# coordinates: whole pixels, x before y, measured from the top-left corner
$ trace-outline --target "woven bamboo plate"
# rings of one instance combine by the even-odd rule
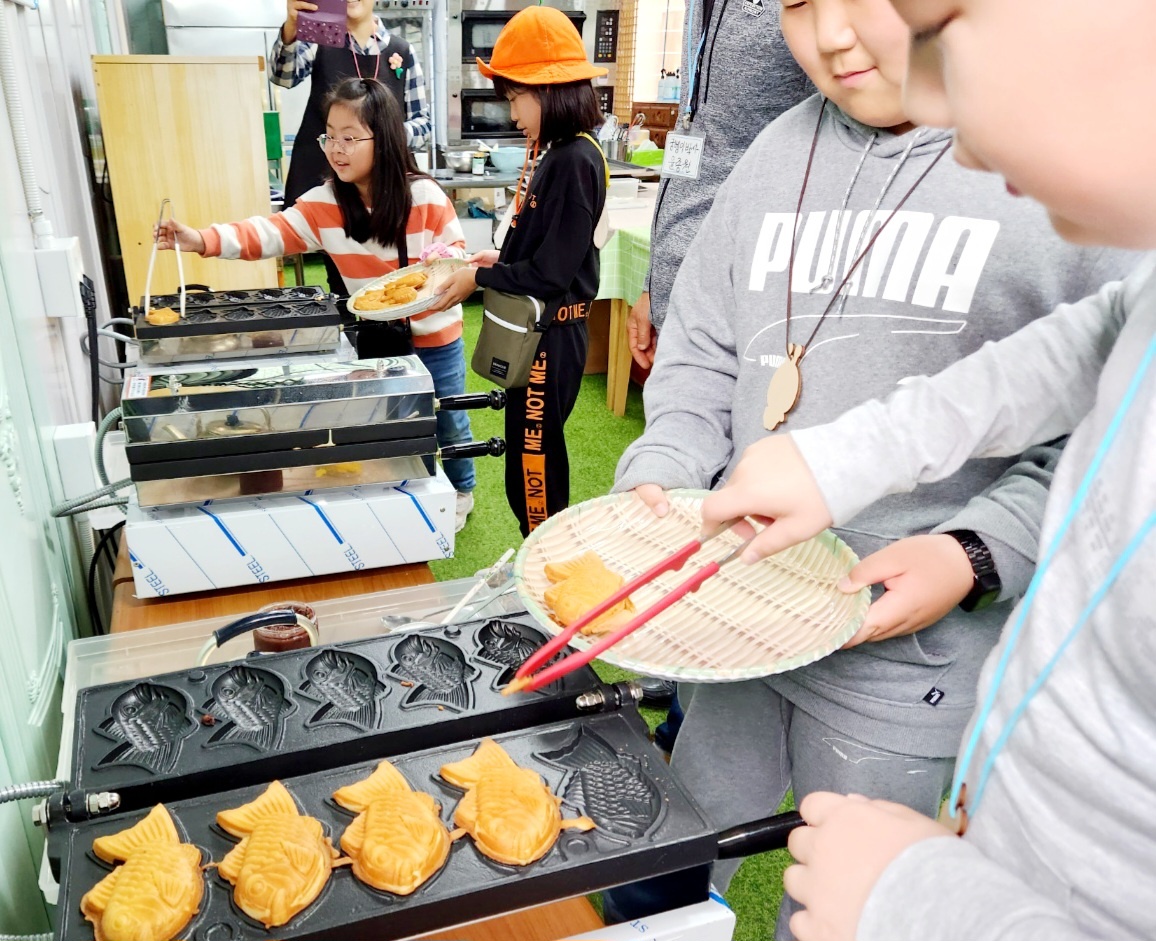
[[[837,583],[859,561],[853,551],[830,531],[751,566],[736,561],[603,654],[601,659],[642,674],[675,680],[722,682],[761,677],[794,669],[827,655],[841,647],[861,626],[870,602],[869,588],[851,596],[838,590]],[[546,563],[568,559],[593,549],[609,568],[629,581],[700,534],[702,491],[674,490],[669,492],[670,513],[660,520],[631,493],[598,498],[569,508],[547,520],[528,537],[515,558],[514,575],[518,593],[529,611],[548,631],[559,632],[543,597],[550,585],[543,571]],[[707,562],[721,559],[742,541],[729,531],[710,542],[679,571],[665,573],[632,595],[637,612],[645,609]],[[571,643],[580,650],[596,639],[580,635]]]
[[[413,264],[389,273],[364,286],[350,296],[348,304],[348,311],[361,319],[385,322],[401,319],[427,310],[440,296],[440,288],[453,273],[468,264],[464,259],[435,259],[428,263]],[[412,302],[376,310],[359,310],[354,306],[356,301],[369,291],[376,290],[401,277],[416,272],[422,272],[429,275],[427,282],[417,293],[417,299]]]

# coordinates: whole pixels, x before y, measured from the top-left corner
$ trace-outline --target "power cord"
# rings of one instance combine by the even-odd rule
[[[96,312],[96,298],[93,281],[87,275],[83,275],[80,286],[80,294],[85,313],[89,348],[96,352],[98,331]],[[100,419],[101,391],[100,378],[100,364],[96,355],[90,355],[89,360],[91,404],[92,421],[97,424]]]
[[[86,586],[90,617],[94,626],[94,630],[97,635],[102,635],[106,632],[96,596],[96,572],[102,553],[108,550],[111,555],[111,546],[114,542],[116,535],[125,527],[125,522],[121,521],[109,529],[104,531],[95,548],[89,564]],[[112,556],[115,568],[115,555]]]
[[[50,511],[53,518],[58,518],[76,515],[88,512],[95,509],[114,506],[123,507],[127,506],[128,497],[115,497],[116,492],[132,484],[131,478],[126,478],[104,486],[86,495],[63,501],[53,506]]]

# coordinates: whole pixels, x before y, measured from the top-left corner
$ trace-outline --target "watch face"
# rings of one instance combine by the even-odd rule
[[[969,598],[965,599],[965,604],[970,602],[970,606],[965,609],[971,611],[981,610],[993,604],[999,596],[1001,589],[1001,583],[999,577],[994,573],[989,573],[978,577]]]

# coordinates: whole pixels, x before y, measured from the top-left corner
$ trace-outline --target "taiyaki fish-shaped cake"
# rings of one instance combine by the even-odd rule
[[[83,916],[93,924],[96,941],[170,941],[186,926],[200,906],[204,892],[200,849],[190,844],[182,843],[171,817],[163,805],[157,805],[145,818],[129,829],[95,840],[92,848],[98,857],[110,863],[123,862],[81,898]]]
[[[242,839],[224,858],[217,867],[221,875],[234,886],[234,900],[244,912],[269,928],[283,925],[314,901],[325,885],[340,854],[332,845],[319,820],[301,815],[292,797],[280,782],[274,781],[259,798],[241,807],[218,812],[216,822],[230,834]]]
[[[356,877],[370,886],[399,895],[410,895],[443,866],[448,857],[452,841],[464,834],[464,830],[449,832],[440,817],[440,807],[431,795],[413,790],[403,775],[387,761],[383,761],[368,778],[337,790],[333,796],[339,805],[358,814],[341,838],[341,849],[353,860],[352,867]]]
[[[596,825],[587,816],[563,821],[560,810],[561,798],[555,796],[536,771],[519,766],[494,740],[484,739],[470,758],[442,766],[439,773],[446,782],[467,791],[454,812],[454,823],[471,835],[482,853],[498,862],[515,865],[525,865],[545,856],[563,829],[589,830]]]
[[[569,560],[545,564],[545,574],[553,586],[545,591],[544,599],[562,625],[567,627],[624,585],[624,578],[609,570],[595,552],[588,551]],[[582,629],[582,634],[595,635],[607,633],[627,622],[635,609],[629,598],[613,607]]]

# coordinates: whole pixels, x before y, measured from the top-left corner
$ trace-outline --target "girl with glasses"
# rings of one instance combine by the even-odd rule
[[[173,220],[159,225],[154,232],[160,248],[195,252],[204,256],[252,260],[306,252],[324,252],[332,259],[351,293],[379,277],[430,255],[465,258],[465,237],[452,204],[435,180],[420,172],[409,149],[401,108],[386,88],[373,79],[348,79],[338,84],[327,98],[325,133],[320,140],[331,176],[281,213],[197,230]],[[409,320],[392,323],[362,322],[355,331],[359,358],[416,353],[431,373],[438,398],[465,392],[465,367],[461,305],[455,304],[444,309],[419,313]],[[472,507],[476,481],[472,459],[446,460],[445,471],[458,493],[456,529],[461,530]],[[467,412],[439,411],[437,436],[440,447],[472,439]]]

